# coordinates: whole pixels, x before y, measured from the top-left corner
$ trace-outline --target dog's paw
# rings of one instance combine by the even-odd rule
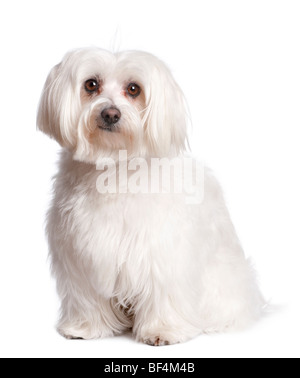
[[[161,346],[170,345],[170,342],[167,340],[162,339],[160,336],[153,336],[155,337],[151,337],[144,339],[143,338],[143,342],[148,345],[155,346]]]
[[[60,334],[67,339],[72,340],[81,339],[85,340],[96,339],[103,337],[113,336],[113,332],[109,329],[99,330],[95,328],[91,327],[87,325],[77,326],[73,326],[67,325],[69,326],[61,326],[57,329]]]
[[[149,326],[146,324],[142,325],[138,328],[134,329],[134,333],[136,337],[137,341],[139,341],[152,346],[163,346],[176,344],[185,342],[195,336],[199,333],[197,329],[192,329],[189,324],[183,324],[185,323],[177,324],[173,324],[169,326],[165,324],[158,324],[158,322],[153,326],[154,321]]]
[[[85,340],[84,338],[79,336],[75,336],[70,333],[64,333],[60,331],[58,331],[65,339],[70,340]]]
[[[148,345],[155,346],[163,346],[175,344],[185,341],[182,335],[171,329],[163,328],[159,328],[157,329],[145,331],[139,334],[137,334],[137,339],[142,342]]]
[[[80,339],[83,340],[94,339],[98,337],[87,329],[85,328],[65,327],[67,328],[58,328],[58,330],[59,334],[69,340],[76,340]]]

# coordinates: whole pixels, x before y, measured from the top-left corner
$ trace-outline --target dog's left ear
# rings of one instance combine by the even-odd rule
[[[188,143],[187,138],[187,113],[184,96],[181,90],[169,70],[163,62],[158,60],[153,65],[153,69],[150,80],[150,86],[146,94],[146,110],[144,118],[145,137],[148,148],[150,147],[151,153],[157,156],[162,157],[180,153],[181,151],[185,151]]]

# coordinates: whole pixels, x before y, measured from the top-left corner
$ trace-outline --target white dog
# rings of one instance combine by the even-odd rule
[[[203,189],[203,200],[188,204],[186,191],[175,191],[173,183],[167,191],[129,191],[127,185],[131,179],[137,184],[144,178],[149,179],[148,183],[158,181],[149,172],[132,170],[131,164],[136,167],[155,158],[175,159],[182,161],[186,145],[186,111],[182,93],[166,66],[157,58],[148,53],[132,51],[113,54],[99,48],[72,50],[49,74],[42,95],[37,118],[38,128],[58,141],[62,147],[59,171],[55,178],[53,203],[48,214],[47,230],[53,272],[61,302],[61,314],[57,329],[64,337],[89,339],[110,336],[131,328],[137,339],[152,345],[163,345],[181,342],[203,333],[244,327],[260,316],[264,302],[256,283],[254,272],[245,258],[226,208],[220,187],[210,172],[206,170],[197,185]],[[111,162],[115,162],[115,169],[125,164],[126,171],[116,177],[110,167]],[[119,158],[120,151],[126,152],[127,160]],[[108,182],[116,184],[114,191],[109,188]]]

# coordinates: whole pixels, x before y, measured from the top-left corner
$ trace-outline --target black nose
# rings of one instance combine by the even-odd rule
[[[115,124],[116,123],[120,120],[121,116],[121,115],[120,111],[116,108],[112,107],[104,109],[101,113],[101,116],[105,123],[109,125]]]

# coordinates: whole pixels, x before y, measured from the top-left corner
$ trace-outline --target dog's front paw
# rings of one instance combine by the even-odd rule
[[[78,324],[74,325],[69,325],[59,326],[57,330],[63,336],[67,339],[82,339],[87,340],[100,338],[105,337],[113,336],[113,332],[109,329],[99,329],[96,327],[92,327],[92,326],[88,324],[76,325]]]
[[[144,332],[138,335],[137,339],[148,345],[155,346],[163,346],[175,344],[185,341],[182,337],[181,335],[177,334],[175,330],[169,329],[164,329],[160,328],[155,330]]]
[[[143,339],[143,342],[148,345],[155,346],[161,346],[170,345],[170,342],[168,340],[164,340],[159,336],[154,336],[149,338]]]
[[[60,327],[57,329],[60,334],[67,339],[71,340],[82,339],[86,340],[98,338],[99,336],[95,333],[90,330],[86,327],[81,327],[83,328],[77,327],[73,327],[69,326],[67,327]]]

